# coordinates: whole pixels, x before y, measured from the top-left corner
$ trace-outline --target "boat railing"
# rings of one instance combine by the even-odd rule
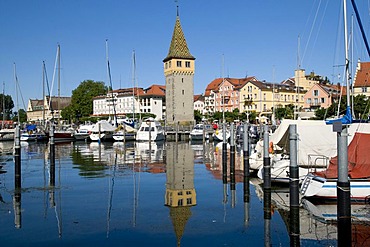
[[[308,163],[307,168],[312,169],[312,171],[316,171],[317,168],[323,169],[321,168],[327,168],[329,164],[329,160],[330,158],[324,155],[312,154],[308,154]]]

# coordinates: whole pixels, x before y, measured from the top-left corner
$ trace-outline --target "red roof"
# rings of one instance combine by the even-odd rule
[[[359,68],[356,72],[355,78],[354,87],[369,87],[370,85],[369,81],[370,71],[370,62],[361,62]]]
[[[232,84],[235,88],[236,89],[238,89],[244,86],[247,82],[251,81],[255,81],[257,80],[253,75],[252,77],[248,77],[239,79],[235,78],[217,78],[207,85],[205,92],[205,96],[209,96],[212,90],[213,91],[218,91],[220,86],[224,80],[227,81]]]

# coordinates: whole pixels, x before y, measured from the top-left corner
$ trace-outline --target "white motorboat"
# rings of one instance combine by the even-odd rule
[[[204,135],[204,139],[207,140],[209,139],[210,132],[213,132],[212,127],[211,125],[207,125],[200,123],[202,124],[196,124],[195,126],[190,133],[190,140],[193,141],[202,141]]]
[[[165,139],[165,135],[164,130],[160,123],[152,118],[148,118],[142,122],[138,131],[137,130],[136,139],[138,141],[161,141]]]
[[[75,130],[74,135],[74,136],[77,141],[82,140],[86,141],[87,140],[88,140],[93,128],[94,124],[82,124]]]

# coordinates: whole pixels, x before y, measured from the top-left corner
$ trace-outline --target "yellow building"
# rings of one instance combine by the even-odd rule
[[[273,108],[277,108],[284,107],[291,104],[296,105],[298,109],[303,107],[304,100],[304,96],[307,90],[302,89],[301,87],[298,91],[294,85],[284,84],[280,84],[270,83],[258,81],[248,81],[240,90],[240,101],[239,99],[240,105],[239,106],[240,112],[249,112],[254,111],[258,113],[272,113]]]

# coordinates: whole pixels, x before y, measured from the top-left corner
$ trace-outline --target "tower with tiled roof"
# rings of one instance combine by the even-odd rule
[[[193,103],[194,89],[194,81],[195,59],[190,53],[181,25],[179,15],[177,10],[176,20],[169,51],[167,57],[163,60],[164,66],[164,72],[166,80],[166,117],[167,125],[174,125],[178,123],[181,125],[188,125],[193,123],[194,119],[194,107]]]

